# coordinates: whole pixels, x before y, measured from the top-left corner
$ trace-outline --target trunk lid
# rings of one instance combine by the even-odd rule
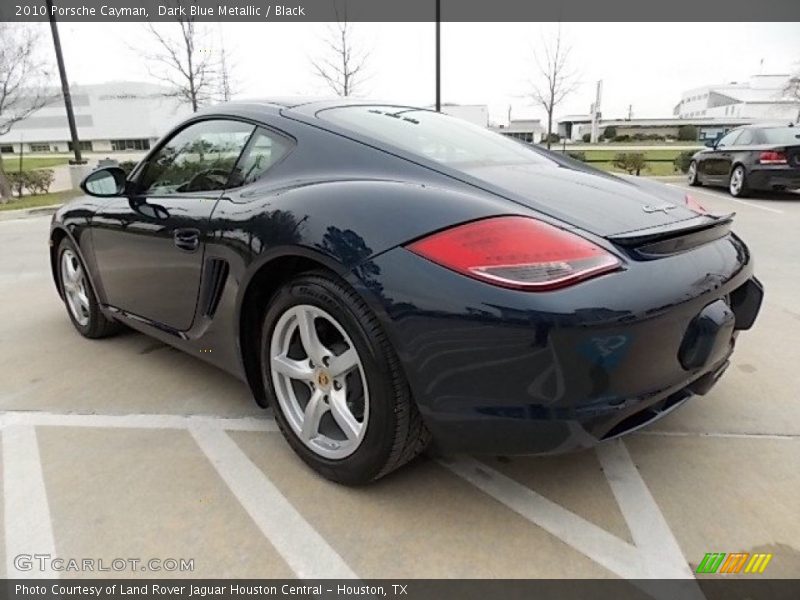
[[[697,218],[698,214],[684,205],[685,191],[639,178],[619,177],[592,169],[582,169],[552,164],[522,164],[517,165],[461,167],[461,170],[472,178],[479,180],[481,187],[518,203],[556,218],[566,223],[603,237],[609,237],[633,231],[674,224],[683,221]]]

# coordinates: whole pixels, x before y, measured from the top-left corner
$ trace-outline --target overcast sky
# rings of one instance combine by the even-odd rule
[[[598,78],[603,80],[603,115],[607,118],[624,117],[632,104],[634,117],[669,117],[683,90],[707,84],[743,80],[756,73],[785,73],[800,67],[800,23],[753,24],[731,23],[562,23],[561,34],[571,47],[570,64],[581,83],[557,111],[558,115],[588,113]],[[527,95],[537,74],[534,51],[557,32],[558,24],[520,23],[446,23],[442,25],[442,93],[444,102],[489,105],[493,121],[505,121],[509,105],[514,118],[543,117],[542,111],[533,107]],[[218,50],[221,38],[232,63],[239,98],[328,93],[323,82],[315,76],[309,60],[325,55],[324,37],[330,33],[330,24],[228,23],[220,25],[209,24],[211,50]],[[430,23],[352,23],[357,47],[369,49],[368,69],[370,77],[362,86],[359,95],[426,106],[434,102],[434,24]],[[60,23],[60,30],[70,82],[85,84],[117,80],[150,80],[147,64],[133,48],[145,48],[150,40],[143,24],[116,24]],[[49,32],[43,28],[43,41],[49,45]],[[158,26],[177,28],[173,23]]]

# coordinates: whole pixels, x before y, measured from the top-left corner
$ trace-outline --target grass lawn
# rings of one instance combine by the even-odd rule
[[[644,176],[668,176],[672,175],[677,176],[683,176],[684,174],[679,171],[675,171],[672,162],[651,162],[646,165],[647,168],[643,170],[641,174]],[[587,163],[596,168],[616,173],[626,173],[623,171],[613,166],[612,162],[597,162]]]
[[[612,160],[616,154],[623,153],[643,153],[646,160],[661,159],[673,160],[684,150],[668,149],[654,149],[642,151],[632,150],[627,150],[623,148],[615,149],[599,150],[593,149],[584,151],[587,160],[598,160],[605,159]]]
[[[38,195],[28,195],[21,198],[14,198],[9,202],[5,204],[0,203],[0,211],[7,210],[12,210],[61,204],[83,193],[78,190],[68,190],[64,191]]]
[[[66,156],[60,157],[39,157],[24,155],[22,163],[22,170],[30,170],[40,168],[51,168],[56,166],[68,164],[70,157]],[[19,171],[19,157],[7,155],[2,159],[4,169],[8,172]]]

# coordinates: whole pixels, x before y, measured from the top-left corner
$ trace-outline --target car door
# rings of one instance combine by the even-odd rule
[[[704,161],[704,181],[711,183],[727,183],[732,159],[732,149],[741,133],[742,129],[738,129],[729,132],[720,139]]]
[[[255,129],[254,125],[234,120],[210,119],[188,124],[164,143],[134,172],[130,193],[105,204],[93,216],[92,237],[97,267],[106,301],[110,305],[174,330],[185,331],[191,327],[196,307],[202,270],[205,238],[208,233],[210,217],[240,155]]]

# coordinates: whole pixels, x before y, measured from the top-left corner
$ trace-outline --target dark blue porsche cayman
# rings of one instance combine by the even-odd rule
[[[448,451],[499,454],[553,453],[589,446],[648,424],[697,394],[705,394],[725,371],[739,331],[752,327],[763,296],[747,246],[731,230],[732,215],[711,215],[679,190],[641,179],[620,178],[426,109],[340,101],[273,101],[222,105],[197,113],[172,131],[128,174],[116,166],[96,170],[81,184],[86,195],[61,208],[54,217],[50,241],[53,276],[76,330],[90,339],[110,335],[122,325],[144,332],[226,370],[247,382],[260,406],[271,406],[289,444],[308,464],[329,479],[352,484],[376,480],[432,446]]]

